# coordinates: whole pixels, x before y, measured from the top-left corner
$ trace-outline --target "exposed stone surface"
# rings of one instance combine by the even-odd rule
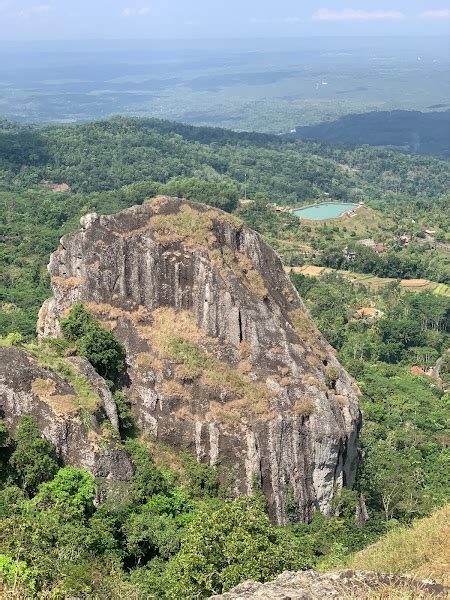
[[[346,570],[340,572],[320,574],[313,571],[297,572],[286,572],[280,575],[275,581],[264,584],[248,581],[237,586],[230,591],[221,595],[212,596],[210,600],[242,600],[256,598],[271,600],[321,600],[325,598],[343,599],[348,598],[387,598],[391,597],[418,598],[447,598],[450,590],[444,586],[430,581],[420,581],[401,575]]]
[[[81,219],[81,230],[62,237],[60,248],[52,255],[49,266],[54,296],[42,306],[38,327],[39,335],[59,335],[59,319],[79,300],[125,344],[129,365],[123,384],[140,428],[177,449],[191,450],[200,461],[213,464],[219,461],[223,478],[232,479],[236,494],[250,492],[255,481],[259,481],[269,502],[271,517],[280,524],[286,521],[287,498],[295,498],[299,519],[309,519],[316,508],[329,513],[334,489],[353,483],[358,459],[356,442],[360,419],[356,386],[334,357],[334,352],[316,329],[277,256],[257,234],[226,213],[179,199],[161,197],[110,216],[87,215]]]
[[[94,476],[118,480],[129,480],[133,473],[133,465],[127,452],[121,447],[119,439],[108,420],[108,411],[117,421],[117,409],[113,409],[108,398],[103,404],[99,396],[99,404],[91,410],[83,409],[81,400],[72,386],[53,370],[39,366],[37,359],[32,354],[20,349],[0,347],[0,414],[11,431],[15,429],[21,416],[31,415],[35,418],[43,435],[54,444],[59,458],[62,463],[88,469]],[[81,357],[71,360],[80,374],[86,373],[91,378],[91,365]],[[94,381],[100,395],[105,384],[95,373]]]
[[[88,380],[102,401],[104,411],[107,417],[115,429],[119,430],[119,421],[117,407],[112,396],[112,394],[105,381],[98,374],[90,363],[82,357],[78,356],[72,356],[67,358],[67,361],[81,374]]]

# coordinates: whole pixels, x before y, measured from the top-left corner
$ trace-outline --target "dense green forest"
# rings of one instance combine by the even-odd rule
[[[194,127],[157,120],[117,118],[79,126],[32,128],[0,121],[0,191],[2,246],[0,257],[0,330],[33,333],[38,308],[49,292],[45,266],[61,235],[77,227],[79,217],[87,212],[111,213],[140,202],[158,193],[181,195],[231,211],[237,208],[239,198],[245,195],[255,200],[254,206],[238,213],[249,225],[259,230],[287,261],[298,261],[298,243],[311,242],[310,230],[299,227],[298,219],[266,210],[266,202],[299,205],[320,199],[363,201],[380,210],[385,221],[398,214],[394,229],[417,228],[422,220],[448,232],[448,213],[446,209],[450,164],[436,159],[410,156],[366,147],[351,150],[319,144],[291,141],[263,134],[241,134],[216,128]],[[436,253],[424,252],[408,261],[408,249],[398,253],[387,271],[393,277],[420,276],[446,282],[449,274],[445,257],[436,259]],[[322,251],[345,239],[341,230],[330,236],[330,227],[319,234],[317,243]],[[66,184],[59,193],[54,184]],[[403,264],[415,264],[408,272]]]
[[[120,491],[99,507],[95,501],[96,481],[85,471],[59,465],[52,446],[40,437],[34,420],[25,417],[12,437],[0,428],[0,570],[7,589],[20,590],[25,597],[170,598],[198,598],[226,590],[244,579],[268,580],[285,569],[324,568],[344,563],[347,557],[399,523],[408,523],[448,501],[448,392],[450,376],[448,355],[449,299],[429,293],[406,293],[394,282],[376,294],[332,274],[315,279],[292,274],[293,281],[321,329],[361,388],[364,423],[360,441],[363,460],[354,490],[337,494],[333,516],[316,515],[311,524],[297,523],[294,512],[287,527],[271,526],[258,488],[252,497],[232,501],[229,490],[219,485],[215,468],[197,464],[190,455],[181,455],[169,464],[156,466],[151,459],[152,440],[138,437],[123,394],[115,393],[121,416],[121,440],[132,455],[137,469],[128,495]],[[301,261],[300,247],[307,245],[317,252],[317,262],[337,261],[345,268],[343,249],[365,236],[379,235],[389,248],[380,258],[364,247],[358,260],[370,271],[394,277],[427,275],[448,282],[446,252],[417,244],[404,249],[395,241],[404,230],[420,239],[421,225],[433,225],[443,245],[448,225],[449,162],[364,147],[348,149],[257,134],[240,134],[212,128],[197,128],[160,121],[118,118],[80,126],[33,128],[0,122],[0,159],[1,247],[0,260],[0,344],[23,345],[33,340],[37,309],[50,293],[46,264],[61,235],[78,227],[79,217],[87,212],[112,213],[160,193],[186,197],[231,211],[262,233],[288,263]],[[121,369],[124,349],[78,308],[70,318],[82,318],[87,328],[78,338],[69,320],[58,350],[63,352],[65,343],[76,343],[77,351],[91,359],[99,372],[113,379]],[[364,201],[368,208],[363,219],[302,226],[292,214],[275,212],[268,204],[299,205],[326,198]],[[370,519],[363,528],[355,524],[355,508],[361,493],[365,497]],[[357,312],[362,306],[377,309],[375,317],[360,317]],[[109,349],[104,361],[94,341]],[[238,202],[246,195],[254,201],[248,205]],[[441,373],[428,372],[439,361]],[[156,448],[163,457],[167,448]]]
[[[424,113],[417,111],[397,111],[379,111],[347,115],[335,121],[327,121],[316,125],[297,128],[294,136],[302,139],[315,140],[335,144],[382,146],[390,146],[407,152],[437,156],[450,157],[450,111],[432,112]]]

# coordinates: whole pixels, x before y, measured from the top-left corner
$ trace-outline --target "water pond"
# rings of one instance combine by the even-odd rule
[[[336,203],[324,203],[306,207],[298,209],[292,212],[294,215],[304,219],[313,220],[321,220],[334,219],[340,217],[348,211],[358,206],[357,204],[351,203]]]

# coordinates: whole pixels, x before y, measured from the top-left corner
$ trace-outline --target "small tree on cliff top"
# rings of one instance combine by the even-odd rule
[[[109,380],[116,381],[125,366],[125,362],[126,356],[124,346],[117,340],[112,332],[102,327],[86,309],[81,303],[77,303],[73,307],[67,317],[61,321],[61,327],[65,337],[68,341],[75,342],[79,353],[87,359],[101,376]]]

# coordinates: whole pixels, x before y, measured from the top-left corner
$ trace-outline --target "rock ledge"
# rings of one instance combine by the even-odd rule
[[[272,582],[263,584],[252,581],[245,582],[237,586],[230,591],[221,595],[212,596],[210,600],[243,600],[250,599],[283,600],[321,600],[325,598],[343,599],[348,598],[387,598],[391,597],[420,598],[447,598],[450,589],[431,581],[421,581],[402,575],[346,570],[338,572],[320,574],[313,571],[295,572],[285,572]],[[394,592],[405,596],[391,595]]]

